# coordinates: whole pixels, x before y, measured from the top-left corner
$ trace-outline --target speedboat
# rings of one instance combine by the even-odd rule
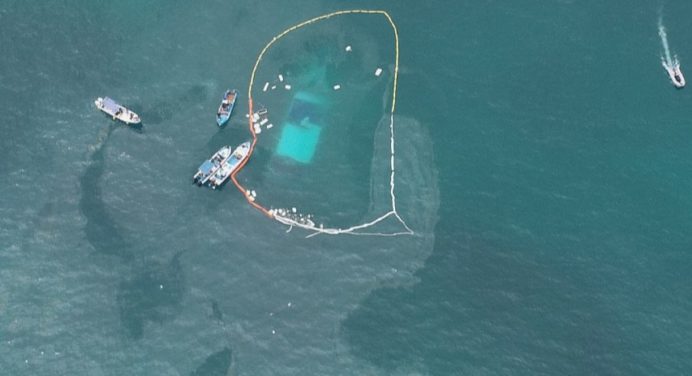
[[[99,97],[94,103],[98,109],[107,114],[111,116],[114,120],[118,120],[124,122],[125,124],[132,125],[140,124],[141,120],[139,116],[134,112],[126,108],[118,103],[112,99],[108,97],[103,98]]]
[[[675,87],[679,89],[683,88],[687,84],[680,68],[680,65],[676,60],[672,67],[664,62],[663,66],[667,71],[672,82]]]
[[[237,147],[233,153],[222,165],[208,180],[210,186],[213,190],[221,186],[240,165],[243,160],[247,157],[252,143],[248,141],[243,143]]]
[[[207,182],[228,159],[231,155],[232,150],[230,146],[224,146],[216,152],[211,158],[202,163],[199,167],[197,172],[193,177],[193,183],[201,186]]]
[[[237,90],[233,89],[231,90],[227,90],[224,95],[221,103],[217,111],[217,124],[221,127],[227,123],[232,113],[238,94]]]
[[[680,69],[679,63],[678,65],[677,63],[674,69],[673,81],[676,87],[681,88],[683,88],[686,84],[685,79]]]

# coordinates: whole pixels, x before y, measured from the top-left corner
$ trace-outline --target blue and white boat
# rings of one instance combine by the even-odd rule
[[[141,120],[137,114],[121,105],[112,99],[108,97],[103,98],[99,97],[94,103],[98,109],[107,114],[111,116],[115,120],[119,120],[129,125],[133,125],[140,124]]]
[[[238,94],[237,90],[233,89],[234,90],[227,90],[224,95],[221,103],[217,111],[217,122],[218,126],[222,126],[227,123],[232,113]]]
[[[193,182],[199,186],[204,185],[217,171],[228,159],[231,155],[232,150],[230,146],[224,146],[216,152],[211,158],[202,163],[199,167],[197,173],[193,177]]]
[[[216,172],[209,177],[208,182],[212,189],[215,189],[221,186],[240,165],[243,160],[248,156],[251,146],[251,142],[248,141],[243,143],[237,147],[233,153],[216,171]]]

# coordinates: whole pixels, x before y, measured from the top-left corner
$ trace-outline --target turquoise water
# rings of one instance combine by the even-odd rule
[[[521,3],[332,2],[308,1],[299,3],[207,1],[203,6],[184,1],[116,2],[72,0],[51,3],[10,1],[0,3],[0,176],[0,373],[11,375],[251,375],[304,374],[487,375],[679,375],[692,371],[691,275],[692,159],[690,88],[674,91],[660,65],[657,26],[660,5],[647,2],[530,1]],[[417,235],[397,238],[315,237],[279,226],[252,209],[231,185],[218,192],[195,187],[189,182],[198,164],[221,146],[246,140],[244,89],[258,50],[277,32],[304,19],[338,8],[386,8],[397,22],[401,39],[401,71],[397,113],[398,209]],[[370,181],[371,185],[316,181],[289,170],[278,170],[270,152],[261,150],[240,177],[259,186],[291,181],[297,201],[325,195],[314,211],[333,212],[339,222],[387,210],[386,167],[374,162],[364,178],[358,171],[338,171]],[[667,2],[661,10],[671,46],[685,68],[692,59],[692,37],[686,32],[692,4]],[[115,124],[93,109],[93,98],[105,95],[118,99],[142,115],[145,124],[140,132]],[[348,35],[354,47],[367,46],[371,36],[387,32],[386,24],[357,20],[334,22],[327,40]],[[363,146],[363,163],[387,157],[386,127],[369,122],[370,140],[344,137],[345,142]],[[221,131],[213,122],[219,96],[227,86],[241,89],[235,116]],[[362,106],[369,119],[383,108]],[[327,71],[326,77],[339,77],[346,72]],[[281,57],[265,66],[281,68]],[[368,53],[363,64],[379,63]],[[336,183],[344,189],[327,195]]]
[[[310,163],[314,155],[321,131],[321,127],[315,124],[309,122],[305,122],[298,126],[291,123],[286,123],[283,127],[281,139],[277,150],[277,154],[288,157],[300,163]]]
[[[320,135],[323,125],[313,123],[316,120],[320,120],[324,115],[319,113],[326,113],[330,110],[315,96],[305,92],[298,92],[293,97],[292,103],[288,111],[290,113],[286,118],[286,122],[282,125],[281,134],[276,151],[278,155],[285,156],[295,161],[306,164],[310,163],[312,160],[319,142]]]

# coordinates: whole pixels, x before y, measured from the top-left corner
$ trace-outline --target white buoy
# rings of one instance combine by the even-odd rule
[[[273,126],[273,124],[269,123],[271,124],[267,124],[266,127],[268,129],[272,128]]]
[[[260,134],[262,132],[261,129],[262,128],[257,127],[256,129],[255,127],[255,132],[256,134]]]
[[[290,302],[288,302],[287,306],[290,307],[291,307],[292,303]]]
[[[265,125],[268,121],[269,120],[265,118],[261,120],[259,124],[261,125]]]
[[[280,82],[283,82],[284,80],[283,76],[284,75],[280,74],[278,76]]]
[[[249,200],[254,202],[255,200],[255,198],[251,196],[248,196],[248,198]]]
[[[291,85],[287,84],[284,86],[286,90],[291,90]]]
[[[349,45],[348,44],[345,48],[345,51],[350,52],[352,51],[352,47]]]
[[[275,334],[276,333],[275,330],[272,330],[272,334]]]
[[[251,193],[253,197],[256,197],[257,195],[255,190],[252,190]]]
[[[341,87],[341,85],[337,84],[333,86],[334,91],[335,90],[339,90]]]
[[[247,118],[249,118],[249,114],[246,113],[245,116]]]
[[[251,191],[250,190],[246,190],[246,196],[247,196],[251,195]]]
[[[162,289],[163,289],[163,285],[160,285],[159,288]]]
[[[271,90],[275,90],[276,89],[276,85],[272,85],[271,88]]]
[[[381,75],[382,71],[382,69],[381,68],[377,68],[375,72],[375,75],[379,77]]]
[[[269,86],[269,82],[265,82],[263,89],[264,92],[266,92]]]
[[[298,212],[297,211],[296,207],[292,207],[292,212],[294,213]]]
[[[260,119],[260,115],[258,113],[254,113],[253,116],[253,122],[258,122]]]

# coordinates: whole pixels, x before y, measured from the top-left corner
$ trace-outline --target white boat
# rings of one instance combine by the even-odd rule
[[[251,147],[251,143],[248,141],[238,146],[232,154],[221,166],[214,174],[212,174],[208,180],[209,185],[214,189],[221,186],[240,165],[243,160],[247,157]]]
[[[141,124],[141,120],[139,116],[134,112],[126,108],[118,103],[112,99],[108,97],[103,98],[99,97],[94,103],[98,109],[107,114],[111,116],[115,120],[119,120],[129,125]]]
[[[197,173],[193,177],[193,182],[199,186],[204,185],[228,159],[231,155],[232,150],[230,146],[224,146],[216,152],[211,158],[202,163],[199,167]]]
[[[686,83],[685,79],[681,71],[679,62],[675,61],[672,67],[667,64],[663,61],[663,66],[666,70],[672,82],[675,87],[680,89],[684,87]]]

